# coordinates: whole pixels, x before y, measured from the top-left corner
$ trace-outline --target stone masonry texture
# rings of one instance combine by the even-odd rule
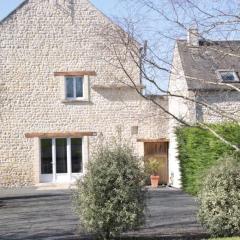
[[[91,156],[99,142],[103,139],[108,141],[117,136],[120,130],[123,139],[133,146],[134,152],[140,156],[143,155],[143,143],[137,143],[137,138],[168,138],[168,118],[160,109],[152,103],[143,99],[132,88],[93,88],[93,85],[102,85],[106,86],[118,83],[119,79],[123,81],[128,81],[124,73],[114,67],[115,59],[111,52],[102,46],[107,44],[104,38],[99,35],[101,27],[114,24],[100,12],[87,0],[72,1],[28,0],[0,24],[0,107],[1,111],[0,120],[0,186],[5,187],[12,186],[35,185],[35,180],[34,164],[36,164],[34,140],[25,138],[26,133],[37,132],[94,131],[98,136],[89,137],[89,152]],[[62,72],[74,71],[95,71],[97,75],[89,77],[89,101],[79,102],[64,102],[64,80],[60,77],[54,77],[54,72]],[[140,84],[138,69],[128,58],[125,63],[130,69],[136,84]],[[161,97],[157,100],[164,106],[168,107],[168,101]],[[138,134],[131,134],[132,126],[138,126]]]

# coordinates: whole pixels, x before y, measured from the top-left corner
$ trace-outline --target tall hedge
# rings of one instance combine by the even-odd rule
[[[225,154],[232,156],[238,153],[229,146],[224,143],[207,130],[202,129],[198,127],[183,127],[177,129],[176,132],[178,144],[179,155],[180,165],[182,180],[183,189],[187,192],[194,195],[198,193],[200,185],[202,181],[203,173],[213,165],[219,158]],[[222,124],[208,125],[227,140],[232,143],[240,146],[240,126],[236,124],[230,123],[226,123]]]

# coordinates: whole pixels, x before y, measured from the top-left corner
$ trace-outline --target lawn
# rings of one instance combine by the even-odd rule
[[[234,237],[230,238],[216,238],[210,240],[240,240],[240,237]]]

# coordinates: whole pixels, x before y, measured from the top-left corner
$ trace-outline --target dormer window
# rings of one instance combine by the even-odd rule
[[[236,72],[232,70],[218,70],[217,73],[219,77],[221,82],[230,83],[235,82],[239,82],[239,78],[237,72]]]

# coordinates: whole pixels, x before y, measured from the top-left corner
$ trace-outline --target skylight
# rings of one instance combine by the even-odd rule
[[[218,70],[217,72],[219,77],[222,82],[230,83],[231,82],[239,82],[239,78],[237,72],[236,72],[232,70]]]

